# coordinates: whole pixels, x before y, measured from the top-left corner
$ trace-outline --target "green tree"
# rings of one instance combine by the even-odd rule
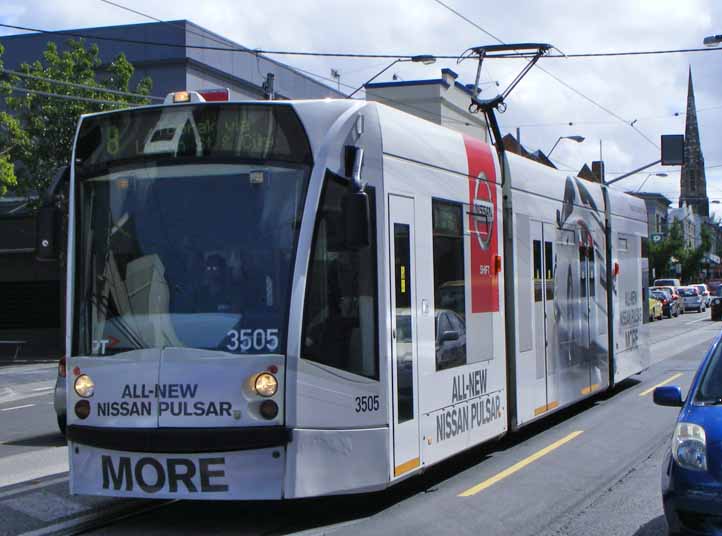
[[[712,243],[712,237],[710,231],[706,226],[702,226],[701,233],[701,245],[695,248],[684,248],[679,257],[682,269],[681,276],[683,281],[689,283],[699,281],[703,262],[705,256],[710,250]]]
[[[79,116],[83,114],[115,109],[126,106],[148,103],[148,99],[104,91],[108,89],[127,93],[135,69],[122,53],[108,64],[103,65],[98,47],[93,44],[89,46],[82,40],[68,40],[66,49],[61,52],[54,42],[49,42],[41,58],[29,64],[23,64],[16,70],[26,76],[20,76],[4,71],[0,61],[0,72],[4,74],[0,83],[0,95],[4,96],[8,113],[0,113],[0,195],[11,189],[21,195],[40,193],[46,189],[57,168],[68,163]],[[148,95],[153,85],[147,76],[132,91],[140,95]],[[57,83],[47,79],[89,86],[85,89]],[[63,95],[67,98],[47,96],[51,93]],[[23,88],[30,91],[24,92],[12,88]],[[0,45],[0,60],[3,50]]]
[[[684,242],[682,226],[680,221],[676,220],[669,226],[669,231],[662,241],[656,243],[649,240],[648,254],[650,269],[650,279],[662,278],[671,275],[671,260],[673,257],[679,259],[684,250]]]

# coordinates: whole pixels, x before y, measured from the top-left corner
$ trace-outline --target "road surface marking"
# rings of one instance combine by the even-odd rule
[[[645,390],[639,394],[640,397],[645,396],[651,392],[656,388],[662,386],[663,386],[680,377],[684,374],[680,372],[675,374],[669,378]]]
[[[522,460],[494,476],[459,494],[460,497],[467,497],[472,496],[486,489],[496,483],[515,473],[570,441],[581,435],[584,431],[576,431],[553,443]]]
[[[706,317],[705,317],[692,321],[688,322],[687,325],[703,321],[709,319]]]
[[[54,389],[54,386],[47,386],[49,387],[45,387],[35,388],[31,390],[33,391],[41,391]]]
[[[25,404],[27,405],[23,405],[6,408],[0,409],[0,411],[4,411],[2,412],[8,411],[25,408],[34,406],[36,404]]]

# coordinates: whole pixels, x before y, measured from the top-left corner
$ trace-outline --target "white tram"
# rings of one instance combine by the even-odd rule
[[[383,489],[437,462],[601,391],[649,365],[639,335],[642,318],[641,244],[647,230],[644,202],[510,154],[504,182],[495,150],[483,142],[376,103],[350,100],[206,103],[193,93],[189,102],[84,116],[80,121],[71,166],[67,333],[67,428],[72,493],[157,498],[212,499],[280,499]]]

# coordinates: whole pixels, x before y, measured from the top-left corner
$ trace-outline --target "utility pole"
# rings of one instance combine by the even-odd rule
[[[341,75],[339,70],[331,68],[331,77],[337,81],[338,91],[340,92],[341,90],[341,86],[340,81]]]
[[[266,100],[274,100],[275,96],[274,85],[275,75],[272,73],[267,73],[266,79],[263,84],[263,88],[265,95]]]

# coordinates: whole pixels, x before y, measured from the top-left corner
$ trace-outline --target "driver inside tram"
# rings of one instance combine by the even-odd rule
[[[231,285],[228,266],[225,258],[221,254],[214,253],[205,258],[203,280],[197,291],[194,308],[196,312],[209,312],[228,313],[237,312],[237,306],[233,303],[231,289]]]

